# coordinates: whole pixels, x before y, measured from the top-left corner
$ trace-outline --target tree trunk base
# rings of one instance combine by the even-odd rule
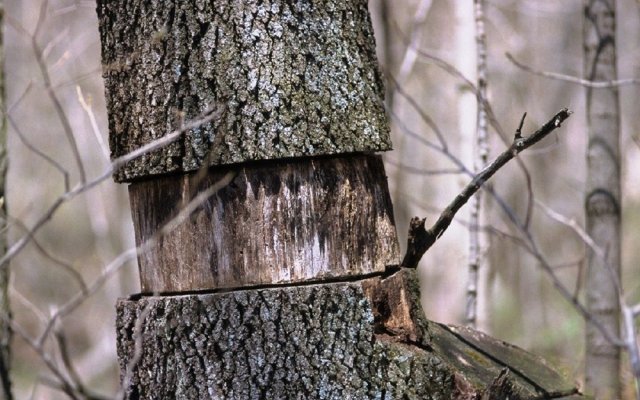
[[[143,297],[119,300],[117,308],[118,355],[127,398],[132,399],[303,399],[492,399],[577,398],[575,387],[537,357],[475,331],[438,324],[425,319],[419,301],[419,291],[415,271],[404,269],[390,275],[348,282],[251,289],[226,292],[159,297]]]

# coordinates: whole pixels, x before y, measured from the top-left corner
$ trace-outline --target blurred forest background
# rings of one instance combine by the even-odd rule
[[[68,171],[71,188],[79,182],[79,174],[51,93],[57,97],[79,147],[89,180],[101,174],[109,165],[106,112],[100,62],[100,49],[94,1],[50,0],[44,17],[38,22],[43,0],[6,0],[5,41],[7,105],[10,119],[8,138],[10,161],[7,192],[10,221],[10,240],[17,241],[66,190],[63,171]],[[387,76],[394,151],[384,154],[401,245],[405,247],[409,220],[416,215],[432,221],[469,180],[443,153],[428,148],[415,134],[435,142],[434,130],[419,113],[428,115],[447,141],[449,153],[473,168],[477,100],[466,84],[423,55],[435,56],[457,67],[470,81],[476,81],[473,1],[469,0],[370,0],[382,69]],[[531,176],[535,199],[584,226],[584,189],[586,162],[585,90],[582,86],[537,76],[516,67],[505,55],[506,51],[531,68],[582,77],[582,0],[488,0],[486,10],[489,100],[499,122],[511,138],[524,111],[529,113],[522,133],[529,134],[565,106],[576,112],[555,134],[521,156]],[[50,316],[82,293],[80,278],[89,286],[104,274],[106,266],[123,251],[135,246],[126,187],[108,180],[63,205],[12,262],[11,299],[15,321],[33,339],[41,335]],[[482,243],[479,329],[541,355],[560,366],[578,382],[582,379],[584,363],[584,320],[556,291],[535,260],[511,240],[495,231],[519,235],[495,201],[485,195],[482,222],[487,234]],[[44,341],[40,355],[15,335],[13,379],[17,398],[63,398],[62,394],[46,385],[51,372],[43,361],[44,353],[56,364],[65,365],[64,346],[75,370],[89,389],[108,396],[118,391],[118,373],[115,348],[115,300],[139,291],[136,263],[124,264],[54,326],[64,342]],[[468,211],[465,207],[444,237],[425,255],[420,268],[423,305],[429,319],[454,324],[464,324],[468,255]],[[638,85],[620,87],[623,188],[623,283],[628,304],[640,303],[640,130]],[[571,292],[580,290],[586,257],[585,246],[574,232],[535,207],[530,231],[543,253]],[[618,0],[618,78],[640,77],[640,1]],[[524,220],[529,196],[525,177],[516,163],[510,163],[491,182],[496,193]],[[490,160],[506,147],[492,128],[489,132]],[[626,394],[633,395],[631,375],[625,360]],[[34,151],[33,146],[57,163],[59,169]],[[420,52],[407,50],[412,40]],[[38,29],[35,47],[31,36]],[[394,92],[394,81],[402,90]]]

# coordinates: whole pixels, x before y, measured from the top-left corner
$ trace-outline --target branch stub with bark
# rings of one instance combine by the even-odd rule
[[[515,135],[512,144],[492,162],[474,177],[471,181],[444,210],[431,228],[425,229],[426,218],[421,219],[415,216],[410,222],[407,251],[402,262],[402,267],[417,268],[419,262],[424,254],[446,230],[459,210],[482,186],[489,179],[503,166],[521,152],[540,141],[562,124],[573,113],[568,108],[564,108],[532,134],[523,138],[520,133],[524,120],[524,116]]]

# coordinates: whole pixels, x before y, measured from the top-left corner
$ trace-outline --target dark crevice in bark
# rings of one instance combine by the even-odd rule
[[[400,272],[403,268],[396,266],[388,266],[385,271],[351,276],[343,276],[328,278],[320,278],[316,280],[309,280],[300,282],[279,284],[270,284],[235,287],[215,289],[208,289],[187,291],[149,292],[142,292],[128,296],[128,300],[135,301],[145,297],[166,296],[194,295],[226,293],[241,291],[251,291],[264,289],[277,288],[295,287],[316,286],[322,284],[345,283],[356,282],[374,278],[380,278],[384,279],[392,276]]]

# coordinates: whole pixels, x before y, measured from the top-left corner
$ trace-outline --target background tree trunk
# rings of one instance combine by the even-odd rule
[[[619,109],[618,88],[612,87],[604,89],[587,89],[587,112],[589,139],[587,153],[588,172],[585,204],[586,212],[587,232],[606,255],[604,260],[590,252],[586,281],[587,308],[614,337],[619,337],[620,255],[620,217],[621,213],[620,190]],[[585,78],[594,81],[612,81],[617,79],[616,62],[616,0],[585,0],[584,5],[584,44]],[[586,369],[585,374],[587,391],[599,399],[620,399],[620,348],[605,339],[594,325],[586,324]]]
[[[2,228],[0,231],[0,254],[5,255],[7,247],[7,234],[8,228],[5,189],[8,163],[7,142],[7,129],[5,95],[4,66],[4,37],[3,33],[4,27],[4,0],[0,0],[0,110],[1,114],[0,119],[0,219]],[[0,363],[0,399],[12,399],[10,376],[10,357],[11,331],[9,325],[9,318],[11,318],[11,313],[9,301],[9,275],[10,271],[8,265],[0,268],[0,317]]]

